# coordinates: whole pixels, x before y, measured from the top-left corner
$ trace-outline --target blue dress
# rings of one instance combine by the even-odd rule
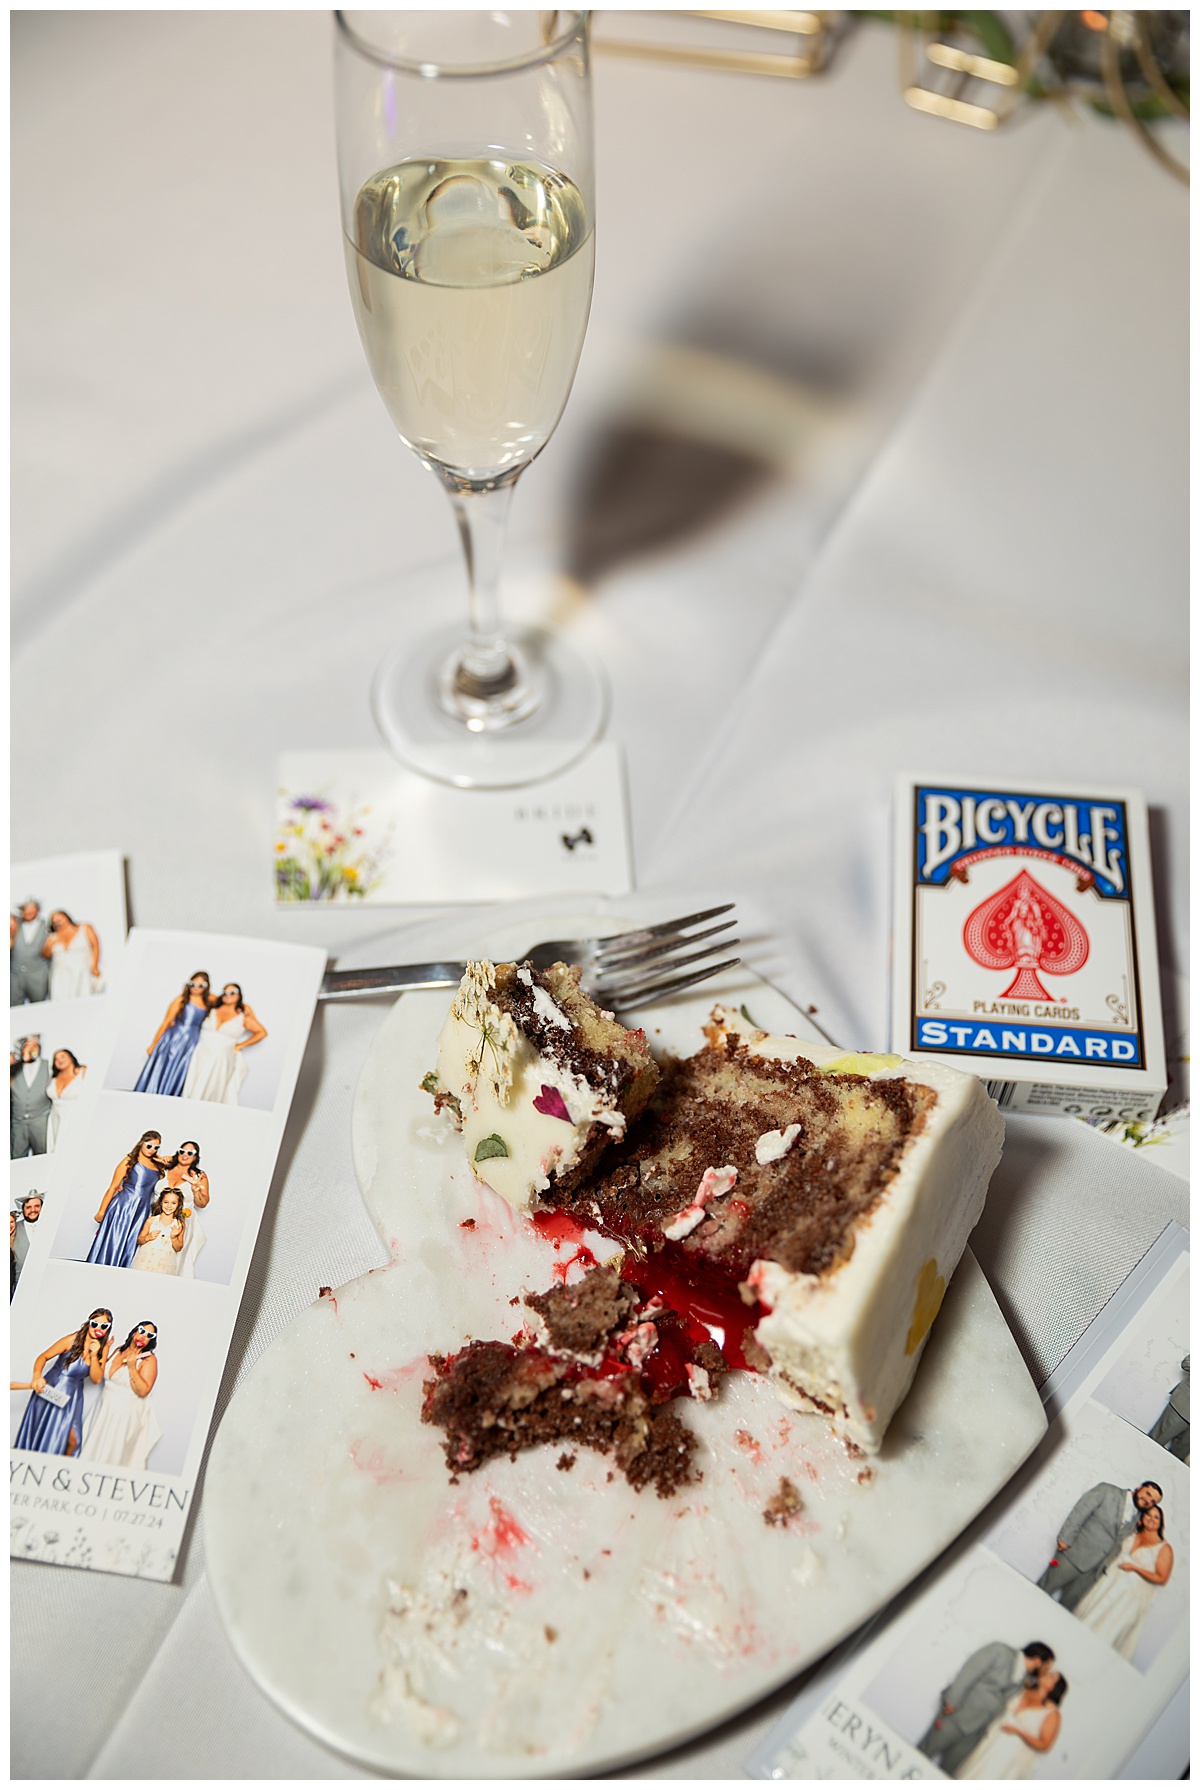
[[[134,1091],[171,1096],[181,1096],[189,1065],[209,1009],[197,1006],[189,1000],[182,1007],[176,1019],[159,1040],[138,1077]]]
[[[127,1171],[107,1207],[86,1259],[91,1264],[126,1268],[131,1265],[137,1246],[139,1234],[146,1220],[161,1170],[136,1163]]]
[[[90,1376],[89,1364],[81,1357],[68,1365],[63,1352],[46,1368],[43,1377],[52,1386],[62,1384],[69,1394],[66,1404],[60,1407],[35,1392],[31,1393],[14,1444],[15,1448],[51,1454],[62,1454],[66,1452],[71,1431],[75,1431],[77,1447],[82,1436],[84,1387]]]

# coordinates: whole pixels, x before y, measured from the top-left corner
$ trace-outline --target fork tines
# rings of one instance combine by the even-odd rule
[[[736,923],[731,920],[698,932],[685,930],[733,909],[732,902],[682,918],[618,936],[599,947],[594,964],[594,998],[618,1008],[639,1005],[689,987],[739,963],[732,957],[694,970],[690,968],[740,942],[722,937],[720,945],[707,945],[701,950],[690,949],[699,942],[725,933]]]
[[[661,939],[682,943],[691,942],[682,938],[685,929],[722,914],[732,911],[734,903],[727,903],[710,909],[636,930],[623,931],[609,939],[600,941],[597,953],[597,964],[609,957],[623,956]],[[736,923],[729,921],[726,926]]]
[[[593,995],[601,1004],[623,1009],[641,1005],[677,992],[709,979],[725,970],[736,966],[741,960],[735,957],[708,966],[690,974],[637,986],[614,985],[599,988]]]

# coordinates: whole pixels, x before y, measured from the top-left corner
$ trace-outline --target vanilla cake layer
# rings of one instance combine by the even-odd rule
[[[539,1204],[552,1204],[585,1174],[608,1142],[623,1137],[628,1119],[642,1109],[659,1076],[641,1031],[629,1032],[581,992],[578,968],[558,964],[541,973],[528,964],[495,965],[483,960],[469,964],[438,1040],[437,1068],[423,1082],[439,1107],[449,1107],[460,1129],[473,1173],[521,1212]]]

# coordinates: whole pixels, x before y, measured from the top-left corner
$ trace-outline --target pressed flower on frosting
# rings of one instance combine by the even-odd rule
[[[533,1105],[536,1110],[546,1116],[551,1116],[572,1124],[571,1116],[562,1095],[558,1089],[548,1084],[542,1084],[540,1094],[534,1098]]]
[[[503,1105],[511,1090],[513,1075],[513,1057],[519,1041],[519,1033],[511,1016],[501,1011],[491,997],[495,973],[494,966],[486,960],[468,963],[465,975],[451,1008],[451,1015],[479,1035],[479,1045],[467,1059],[467,1089],[472,1095],[481,1075],[485,1077],[496,1100]]]

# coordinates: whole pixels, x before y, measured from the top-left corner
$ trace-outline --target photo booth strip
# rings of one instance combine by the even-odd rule
[[[194,1499],[194,1490],[235,1324],[308,1037],[326,957],[321,949],[209,934],[134,931],[129,932],[118,989],[110,994],[107,1033],[89,1072],[89,1092],[61,1152],[14,1167],[21,1181],[40,1160],[55,1165],[49,1194],[11,1299],[12,1379],[21,1389],[10,1394],[10,1555],[160,1581],[172,1579]],[[55,1245],[60,1230],[78,1222],[78,1207],[93,1213],[106,1188],[96,1184],[97,1138],[109,1139],[116,1119],[131,1141],[151,1126],[162,1129],[164,1108],[178,1114],[180,1137],[204,1136],[206,1123],[245,1141],[245,1159],[255,1165],[237,1191],[241,1223],[234,1267],[226,1283],[137,1271],[119,1260],[91,1261]],[[116,1089],[106,1085],[131,1014],[164,1009],[198,962],[231,979],[261,994],[260,1018],[271,1038],[270,1060],[249,1073],[269,1088],[256,1105],[138,1092],[127,1077]],[[98,1385],[76,1365],[77,1393],[62,1422],[51,1420],[57,1404],[25,1388],[37,1357],[101,1306],[112,1314],[110,1349],[148,1315],[158,1328],[159,1375],[146,1397],[105,1373]],[[47,1381],[62,1379],[69,1350],[46,1362]],[[27,1447],[14,1446],[23,1421]],[[34,1415],[45,1423],[24,1422],[36,1396]],[[130,1421],[119,1422],[122,1399]]]
[[[80,1119],[99,1079],[92,1073],[103,1052],[113,1006],[112,991],[119,977],[127,933],[124,862],[120,852],[107,851],[20,862],[10,869],[10,1062],[29,1038],[36,1038],[42,1071],[10,1077],[10,1160],[44,1164],[38,1171],[47,1182],[57,1163],[59,1138]],[[45,959],[42,951],[50,936],[50,920],[58,908],[80,927],[70,965]],[[68,1104],[59,1105],[49,1086],[54,1055],[65,1048],[87,1068],[87,1077],[71,1082]],[[99,975],[91,975],[93,952],[89,932],[99,955]],[[34,909],[33,918],[26,923],[26,911]]]
[[[1171,1223],[1047,1380],[1041,1392],[1051,1424],[1045,1443],[955,1548],[809,1677],[797,1698],[744,1765],[746,1776],[773,1780],[831,1778],[870,1780],[905,1777],[936,1778],[947,1776],[915,1743],[925,1736],[904,1737],[864,1697],[898,1656],[910,1660],[952,1604],[966,1576],[993,1573],[1030,1625],[1066,1639],[1048,1641],[1060,1658],[1084,1661],[1082,1683],[1099,1678],[1117,1688],[1088,1723],[1087,1748],[1073,1747],[1076,1765],[1055,1763],[1051,1748],[1043,1775],[1057,1777],[1179,1778],[1186,1768],[1190,1751],[1187,1623],[1181,1622],[1145,1672],[1137,1671],[1030,1581],[1008,1567],[986,1543],[1002,1515],[1030,1495],[1078,1414],[1102,1411],[1092,1395],[1166,1300],[1190,1266],[1190,1232]],[[1188,1505],[1185,1486],[1172,1502],[1172,1535],[1187,1537]],[[1007,1611],[1000,1624],[1007,1640],[1018,1647],[1029,1639]],[[972,1614],[977,1644],[990,1640],[989,1613],[986,1608]],[[1163,1449],[1164,1469],[1150,1476],[1179,1485],[1181,1470]],[[946,1680],[925,1686],[931,1709]],[[1147,1433],[1145,1459],[1155,1465],[1154,1444]]]

